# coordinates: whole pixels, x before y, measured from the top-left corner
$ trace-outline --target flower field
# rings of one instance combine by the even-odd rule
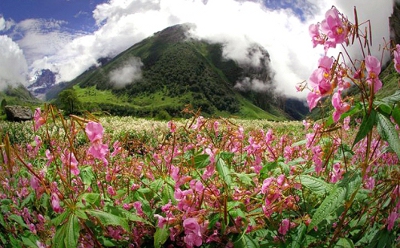
[[[394,247],[400,245],[400,170],[399,166],[400,148],[399,130],[400,116],[400,91],[381,99],[375,99],[375,94],[383,84],[379,81],[380,62],[366,52],[364,60],[348,64],[343,55],[335,58],[323,56],[308,85],[299,85],[299,90],[309,90],[308,101],[311,110],[329,99],[333,109],[332,114],[317,121],[287,122],[249,121],[230,119],[206,119],[197,114],[187,120],[160,122],[129,117],[64,117],[51,105],[36,109],[34,121],[26,123],[1,123],[0,184],[0,247],[334,247]],[[369,37],[359,31],[358,21],[352,24],[333,7],[320,24],[309,28],[315,46],[322,45],[327,50],[341,43],[350,44],[351,38],[358,39]],[[358,98],[342,94],[351,84],[360,90]],[[397,67],[400,46],[392,50]]]

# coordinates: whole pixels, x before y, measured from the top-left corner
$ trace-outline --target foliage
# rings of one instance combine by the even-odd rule
[[[331,99],[334,110],[331,116],[318,122],[303,121],[304,129],[297,123],[261,123],[253,121],[245,126],[241,120],[205,118],[188,110],[194,117],[185,121],[153,122],[139,121],[145,127],[141,131],[137,123],[129,129],[129,124],[135,121],[125,118],[104,118],[99,121],[93,115],[84,118],[73,115],[67,120],[52,106],[36,110],[33,125],[34,140],[10,141],[10,135],[5,131],[1,148],[0,181],[0,246],[9,247],[265,247],[398,247],[400,231],[400,170],[399,109],[400,91],[382,98],[374,97],[379,85],[377,61],[367,55],[359,65],[349,65],[323,57],[321,81],[311,83],[309,101],[311,108],[323,97]],[[333,7],[326,15],[330,22],[322,21],[323,27],[313,39],[315,43],[330,47],[358,34],[359,24],[352,24]],[[356,103],[337,95],[346,80],[353,82],[360,90],[360,102]],[[400,64],[400,46],[395,51],[395,65]],[[331,34],[324,33],[332,23],[336,24]],[[360,70],[357,77],[350,73],[353,69]],[[353,117],[360,115],[364,118],[350,122]]]

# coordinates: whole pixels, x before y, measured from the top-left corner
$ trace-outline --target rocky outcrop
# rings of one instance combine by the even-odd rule
[[[21,106],[17,105],[7,105],[9,106],[5,106],[5,111],[7,118],[7,120],[12,121],[25,121],[32,120],[33,118],[33,114],[32,110],[28,107]]]
[[[394,2],[393,11],[392,16],[389,17],[390,33],[390,38],[394,43],[395,44],[400,44],[400,3],[396,2]]]

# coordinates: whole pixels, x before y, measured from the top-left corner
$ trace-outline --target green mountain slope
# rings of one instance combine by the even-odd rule
[[[201,113],[206,116],[236,116],[246,118],[265,118],[275,120],[282,120],[291,118],[282,108],[282,101],[274,95],[272,90],[259,93],[253,92],[249,89],[239,90],[235,87],[237,81],[246,78],[254,78],[261,77],[267,80],[270,75],[268,66],[254,67],[245,64],[239,65],[236,61],[224,59],[222,55],[222,45],[187,38],[185,34],[191,25],[177,25],[168,28],[136,44],[120,54],[104,65],[87,71],[72,81],[64,85],[65,88],[73,88],[87,110],[92,111],[99,110],[118,115],[155,116],[159,115],[176,117],[184,115],[180,112],[189,104],[194,110],[201,109]],[[249,49],[249,57],[254,51],[263,53],[262,62],[269,61],[269,54],[259,46],[255,45]],[[57,94],[64,87],[60,87],[47,94],[47,99],[55,98]],[[116,75],[120,80],[114,80],[112,75]],[[114,81],[124,81],[123,85],[119,82]]]

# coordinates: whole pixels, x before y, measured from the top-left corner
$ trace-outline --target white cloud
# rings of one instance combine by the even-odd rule
[[[371,19],[374,37],[374,44],[378,44],[383,36],[389,37],[388,30],[388,17],[391,13],[392,4],[390,0],[375,1],[355,0],[336,0],[331,2],[316,0],[304,0],[290,1],[303,12],[303,20],[296,16],[293,11],[289,9],[271,10],[262,5],[262,1],[207,0],[111,0],[107,3],[98,5],[93,12],[93,16],[99,28],[91,34],[68,35],[68,33],[59,31],[63,24],[55,21],[49,24],[52,32],[43,32],[33,29],[31,25],[25,37],[18,42],[32,61],[31,69],[37,69],[48,68],[59,73],[59,81],[70,81],[91,66],[97,63],[97,59],[108,56],[114,56],[152,34],[174,24],[191,22],[195,23],[197,27],[194,33],[196,36],[225,44],[224,56],[243,61],[249,44],[259,43],[267,50],[270,55],[272,69],[275,74],[274,80],[277,90],[291,96],[305,96],[296,92],[294,86],[298,83],[307,79],[316,66],[319,57],[323,52],[322,48],[312,49],[311,39],[308,34],[308,25],[322,20],[325,12],[334,4],[352,20],[353,14],[353,6],[358,5],[359,20]],[[24,27],[30,26],[28,24],[20,25]]]
[[[140,59],[141,58],[131,58],[124,63],[122,67],[112,70],[109,74],[110,81],[114,84],[116,88],[121,88],[128,84],[133,83],[141,79],[142,77],[141,68],[143,64]]]
[[[20,84],[22,84],[26,86],[27,82],[28,67],[23,52],[15,42],[7,36],[3,35],[0,38],[0,90],[5,88],[8,86],[14,86]]]
[[[0,31],[1,31],[5,30],[6,26],[6,23],[5,19],[1,16],[0,17]]]

